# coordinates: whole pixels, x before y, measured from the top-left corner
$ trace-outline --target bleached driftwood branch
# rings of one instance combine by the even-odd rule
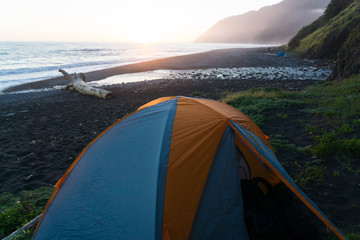
[[[62,89],[66,90],[70,89],[71,90],[77,91],[83,94],[92,95],[101,98],[109,98],[113,97],[113,96],[112,92],[102,89],[89,86],[85,83],[85,77],[83,73],[78,74],[74,73],[75,74],[69,74],[65,71],[61,69],[58,70],[63,74],[65,79],[71,82]]]
[[[36,227],[40,219],[42,214],[39,215],[28,223],[11,234],[1,240],[8,240],[12,238],[29,229]]]

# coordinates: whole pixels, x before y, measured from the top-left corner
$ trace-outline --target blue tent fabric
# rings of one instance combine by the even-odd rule
[[[134,114],[114,126],[98,140],[84,154],[65,181],[54,199],[36,233],[33,239],[153,239],[161,234],[162,218],[162,210],[157,207],[157,201],[162,201],[164,189],[160,190],[161,194],[157,196],[157,187],[165,188],[166,167],[170,146],[173,120],[175,116],[176,104],[176,98],[170,103],[162,103],[148,108]],[[63,231],[54,231],[45,229],[50,225],[61,226]],[[134,141],[143,146],[140,152],[137,145],[133,145]],[[147,158],[148,162],[140,161]],[[162,172],[158,178],[158,171]],[[62,209],[67,209],[66,213]]]
[[[281,52],[278,53],[277,56],[281,57],[285,56],[285,53],[281,51]]]
[[[237,150],[234,140],[234,132],[228,125],[222,138],[211,169],[207,181],[193,226],[189,239],[214,239],[223,240],[221,239],[245,240],[249,239],[244,221],[244,214],[242,196],[238,166]]]

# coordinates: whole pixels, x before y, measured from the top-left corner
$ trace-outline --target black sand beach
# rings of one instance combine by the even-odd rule
[[[311,80],[266,80],[259,78],[248,79],[208,80],[199,80],[195,79],[179,80],[170,79],[149,81],[108,86],[104,88],[112,91],[115,95],[114,99],[105,100],[61,90],[56,90],[22,93],[13,93],[21,90],[50,88],[55,85],[64,85],[68,83],[61,77],[18,86],[7,89],[5,94],[0,95],[0,183],[0,193],[5,192],[17,193],[23,190],[32,190],[42,186],[53,186],[64,173],[71,163],[88,143],[109,126],[122,117],[134,111],[143,104],[160,97],[177,95],[188,96],[196,96],[214,99],[221,99],[223,92],[234,92],[264,86],[272,86],[287,89],[298,90],[319,81]],[[156,60],[87,73],[84,74],[89,82],[120,74],[146,71],[160,69],[199,69],[229,67],[266,67],[299,66],[308,67],[314,64],[295,57],[289,58],[276,57],[269,49],[229,49]]]

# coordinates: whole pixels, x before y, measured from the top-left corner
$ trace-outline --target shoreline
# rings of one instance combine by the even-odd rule
[[[33,89],[52,88],[53,85],[66,84],[65,80],[58,78],[18,86],[5,94],[0,94],[0,120],[2,124],[0,131],[0,168],[4,170],[0,172],[0,193],[5,192],[18,193],[24,190],[33,190],[42,186],[53,186],[85,147],[98,135],[117,120],[134,111],[143,104],[160,97],[181,95],[183,96],[209,98],[217,100],[222,98],[226,92],[236,92],[265,86],[296,90],[301,90],[320,81],[316,80],[267,80],[255,78],[249,79],[168,79],[145,81],[107,86],[103,88],[114,92],[115,98],[106,100],[62,90],[56,90],[10,94],[15,91]],[[265,49],[234,49],[232,50],[218,50],[202,53],[156,60],[86,73],[87,82],[111,76],[132,72],[142,72],[150,70],[167,68],[178,69],[200,69],[222,67],[248,67],[293,66],[309,66],[314,64],[295,57],[291,59],[281,58],[268,54]]]
[[[206,52],[164,58],[125,65],[88,72],[85,72],[86,82],[91,82],[104,79],[118,75],[145,72],[165,69],[166,70],[193,70],[215,68],[227,68],[272,67],[288,67],[301,66],[308,67],[314,64],[310,62],[306,62],[302,59],[298,57],[286,58],[280,57],[276,57],[276,53],[279,51],[279,47],[266,47],[262,48],[244,48],[224,49],[214,50]],[[17,85],[6,88],[1,92],[8,93],[32,89],[51,88],[57,85],[66,85],[68,82],[61,76],[58,77]]]
[[[240,48],[238,49],[222,49],[199,53],[170,57],[130,64],[88,72],[84,73],[86,77],[86,82],[96,81],[117,75],[150,71],[162,69],[184,70],[189,69],[200,69],[218,65],[211,62],[210,58],[215,56],[218,57],[225,54],[226,55],[230,54],[234,51],[244,53],[251,51],[258,50],[258,48]],[[62,76],[57,77],[13,86],[3,90],[4,93],[19,91],[30,89],[37,89],[41,88],[52,87],[55,85],[67,84],[67,80],[66,82]],[[225,65],[229,66],[228,61]],[[199,64],[197,60],[201,60]]]

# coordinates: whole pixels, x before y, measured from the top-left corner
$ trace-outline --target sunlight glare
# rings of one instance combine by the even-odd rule
[[[137,29],[137,31],[132,32],[131,40],[138,43],[144,44],[148,44],[155,43],[161,40],[157,35],[155,31],[151,31],[151,29]]]
[[[17,7],[19,1],[3,0],[0,10],[0,41],[109,41],[149,43],[160,42],[186,42],[194,40],[221,19],[248,11],[252,9],[257,9],[265,5],[271,5],[282,0],[255,0],[251,1],[241,0],[226,0],[221,2],[213,0],[186,0],[178,1],[156,0],[149,1],[143,0],[103,0],[103,2],[82,0],[63,0],[61,5],[54,8],[52,1],[41,0],[25,1],[21,0],[22,8]],[[75,17],[72,11],[68,11],[68,5],[75,9],[82,9],[86,6],[86,11],[77,11]]]

